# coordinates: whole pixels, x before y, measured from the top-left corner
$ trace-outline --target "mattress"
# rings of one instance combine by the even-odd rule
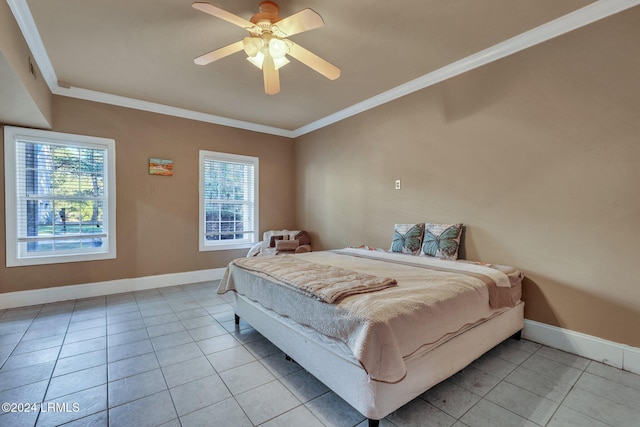
[[[397,286],[379,291],[346,297],[335,304],[328,304],[308,297],[278,283],[278,279],[266,274],[245,269],[231,263],[222,279],[218,292],[234,291],[251,301],[257,302],[263,307],[316,332],[336,349],[335,353],[348,355],[360,364],[371,380],[388,383],[400,382],[406,376],[408,364],[456,336],[499,315],[517,304],[520,298],[522,274],[518,271],[507,267],[458,261],[446,261],[430,258],[353,249],[337,251],[312,252],[295,256],[312,263],[343,268],[357,272],[396,279]]]

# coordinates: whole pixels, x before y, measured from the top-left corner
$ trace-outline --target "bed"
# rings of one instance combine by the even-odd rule
[[[459,371],[502,341],[519,333],[523,326],[524,304],[521,300],[522,273],[510,267],[352,248],[315,252],[297,255],[239,259],[230,263],[219,286],[218,293],[233,291],[235,318],[244,320],[368,419],[370,427],[378,425],[378,421],[435,385]]]

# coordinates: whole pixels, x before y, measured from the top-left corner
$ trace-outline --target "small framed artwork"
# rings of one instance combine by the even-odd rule
[[[173,176],[173,160],[154,158],[149,158],[149,175]]]

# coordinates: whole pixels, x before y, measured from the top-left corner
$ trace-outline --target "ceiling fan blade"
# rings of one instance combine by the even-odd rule
[[[282,33],[283,31],[285,37],[287,37],[324,26],[324,22],[321,16],[311,9],[308,8],[301,11],[279,21],[275,25]]]
[[[340,69],[323,59],[302,47],[292,42],[291,43],[289,51],[289,55],[293,57],[322,75],[331,80],[337,79],[340,75]]]
[[[206,65],[220,59],[237,52],[243,50],[243,41],[241,40],[234,43],[200,56],[194,59],[194,63],[198,65]]]
[[[249,29],[255,26],[254,24],[247,20],[210,4],[205,2],[193,2],[192,7],[196,9],[209,14],[246,29]]]
[[[264,85],[265,89],[265,93],[270,95],[277,94],[280,90],[279,72],[280,71],[276,70],[274,62],[270,55],[266,55],[262,67],[263,71]]]

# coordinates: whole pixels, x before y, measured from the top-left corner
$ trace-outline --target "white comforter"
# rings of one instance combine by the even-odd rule
[[[294,255],[312,263],[330,265],[371,275],[396,279],[399,286],[379,291],[347,297],[336,304],[328,304],[305,296],[277,284],[267,275],[243,269],[230,263],[217,292],[235,291],[267,308],[345,344],[374,381],[395,382],[402,380],[406,373],[405,361],[426,352],[443,342],[504,310],[497,302],[502,291],[510,295],[511,282],[507,275],[495,268],[485,265],[355,249],[346,249],[338,252],[316,252]],[[490,303],[490,293],[494,304],[494,309]]]

